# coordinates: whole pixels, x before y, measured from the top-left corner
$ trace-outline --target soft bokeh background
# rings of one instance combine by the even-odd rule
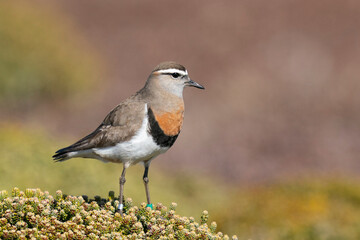
[[[209,210],[211,219],[217,221],[220,230],[230,234],[236,234],[242,239],[360,239],[360,233],[360,116],[360,3],[354,0],[304,1],[297,0],[255,1],[151,1],[39,0],[29,1],[0,1],[0,189],[36,187],[53,192],[58,189],[70,194],[106,195],[109,190],[117,190],[121,166],[87,159],[78,159],[55,165],[50,158],[54,151],[72,143],[94,129],[115,105],[142,87],[150,71],[161,61],[174,60],[187,66],[191,78],[205,86],[207,90],[185,89],[186,116],[182,132],[173,148],[153,161],[150,172],[152,201],[167,204],[177,201],[179,213],[198,217],[203,209]],[[139,203],[145,200],[141,178],[143,169],[139,165],[129,170],[125,194]]]

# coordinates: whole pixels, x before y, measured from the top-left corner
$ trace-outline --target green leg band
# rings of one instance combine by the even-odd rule
[[[150,207],[153,211],[153,204],[151,203],[152,204],[147,204],[146,207]]]

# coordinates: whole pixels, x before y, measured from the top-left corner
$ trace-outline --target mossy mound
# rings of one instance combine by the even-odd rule
[[[216,232],[216,223],[207,224],[208,216],[208,211],[203,211],[200,223],[196,222],[193,217],[184,217],[177,215],[175,209],[177,204],[173,203],[168,208],[159,203],[152,210],[144,203],[139,206],[133,206],[131,198],[124,201],[125,213],[123,217],[115,211],[118,201],[110,196],[107,202],[99,205],[97,201],[93,200],[86,201],[83,197],[64,196],[61,191],[57,191],[54,197],[47,192],[43,192],[39,189],[28,189],[24,192],[15,187],[12,191],[11,196],[5,191],[0,191],[0,239],[28,239],[32,238],[41,239],[84,239],[85,237],[91,239],[124,239],[229,239],[229,237],[220,232]],[[234,235],[231,239],[238,239]]]

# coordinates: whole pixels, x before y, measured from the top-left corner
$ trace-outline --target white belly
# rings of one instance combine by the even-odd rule
[[[153,139],[151,135],[147,131],[148,127],[147,106],[145,106],[145,117],[141,127],[137,133],[130,139],[130,141],[119,143],[114,146],[103,148],[94,148],[93,152],[103,159],[99,160],[121,163],[120,162],[129,164],[130,165],[136,164],[136,163],[149,160],[153,158],[162,153],[167,152],[168,148],[161,147],[156,144]]]

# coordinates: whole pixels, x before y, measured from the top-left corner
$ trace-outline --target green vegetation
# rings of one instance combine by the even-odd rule
[[[46,189],[53,194],[60,188],[66,194],[77,196],[81,195],[96,196],[94,195],[106,196],[112,190],[118,193],[119,185],[119,179],[123,165],[110,163],[105,164],[97,160],[89,159],[73,159],[60,163],[53,162],[51,157],[58,148],[66,145],[66,143],[60,143],[48,137],[39,129],[28,130],[17,125],[7,124],[0,126],[0,154],[1,158],[0,171],[0,188],[9,191],[15,186],[21,189],[32,188]],[[157,168],[165,159],[159,158],[153,162],[149,172],[152,201],[168,205],[175,200],[182,206],[186,206],[187,209],[179,208],[180,213],[186,215],[206,209],[213,209],[226,201],[228,191],[221,186],[209,184],[209,180],[202,176],[179,175],[171,176],[165,174]],[[137,165],[128,170],[126,177],[125,196],[133,198],[137,205],[146,199],[142,178],[143,166]],[[72,141],[68,139],[67,143]]]
[[[61,18],[57,16],[55,12],[50,9],[39,7],[40,5],[35,6],[31,3],[26,1],[0,1],[0,45],[1,49],[0,60],[0,107],[12,107],[12,111],[16,108],[30,107],[43,102],[47,102],[57,100],[61,95],[61,99],[73,98],[94,84],[99,63],[96,63],[94,56],[75,30]]]
[[[321,239],[326,239],[330,240],[335,239],[360,239],[360,183],[354,180],[320,178],[294,181],[278,184],[272,184],[268,186],[261,186],[249,188],[243,188],[230,197],[226,208],[222,208],[221,211],[213,212],[213,217],[217,222],[219,226],[226,226],[225,231],[229,229],[235,229],[239,239],[282,239],[286,240]]]
[[[147,208],[145,202],[139,207],[133,205],[131,199],[125,200],[125,211],[124,218],[114,211],[119,202],[110,198],[102,207],[95,201],[87,202],[81,197],[68,196],[64,198],[61,191],[57,191],[55,197],[51,196],[48,192],[42,192],[38,189],[27,189],[24,193],[17,188],[13,188],[11,197],[9,197],[7,191],[0,191],[0,239],[28,239],[32,238],[43,239],[83,239],[83,238],[96,239],[143,239],[229,239],[229,237],[220,232],[216,232],[216,223],[207,224],[208,218],[208,214],[205,210],[201,217],[201,222],[197,223],[194,218],[182,217],[176,214],[175,209],[177,205],[173,202],[168,209],[161,204],[157,204],[154,210]],[[232,239],[238,239],[234,235]]]
[[[161,202],[166,206],[170,206],[175,200],[179,205],[176,213],[183,216],[192,216],[206,209],[210,212],[209,221],[216,221],[218,230],[231,235],[235,234],[241,239],[330,239],[360,239],[360,184],[353,180],[335,179],[331,180],[327,178],[302,180],[265,186],[247,187],[232,186],[216,183],[207,177],[190,175],[178,174],[167,175],[157,168],[164,159],[160,158],[153,162],[150,174],[150,186],[153,202]],[[95,160],[87,159],[75,159],[62,163],[53,163],[51,159],[52,153],[63,144],[53,140],[37,129],[27,130],[19,126],[5,124],[0,127],[0,154],[1,158],[0,173],[0,188],[10,192],[14,186],[18,186],[22,189],[31,188],[48,189],[51,194],[56,194],[56,189],[62,189],[64,193],[76,196],[86,195],[91,196],[99,195],[105,197],[111,189],[118,193],[118,180],[121,170],[121,165],[111,164],[105,164]],[[144,189],[141,177],[143,169],[140,165],[129,169],[125,191],[125,196],[134,199],[134,205],[140,206],[145,199]]]

